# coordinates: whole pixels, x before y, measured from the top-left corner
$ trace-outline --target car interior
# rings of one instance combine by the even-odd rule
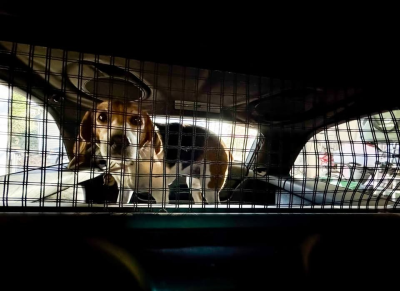
[[[134,290],[242,290],[280,288],[299,288],[316,289],[354,287],[389,287],[396,284],[396,263],[400,257],[396,246],[400,241],[396,225],[400,222],[400,174],[400,113],[396,77],[383,68],[390,56],[368,51],[358,37],[351,42],[342,35],[329,36],[326,42],[311,43],[299,36],[254,47],[240,37],[229,38],[228,34],[218,34],[215,27],[196,32],[196,40],[183,30],[189,20],[165,23],[158,33],[145,25],[132,28],[130,13],[119,10],[114,14],[106,9],[99,11],[69,7],[54,10],[38,9],[29,6],[0,8],[0,100],[0,222],[2,258],[0,268],[4,284],[13,288],[34,287],[42,289],[75,288],[124,288]],[[109,173],[124,181],[123,170],[111,172],[110,156],[99,155],[102,141],[94,141],[97,125],[91,125],[93,133],[84,154],[78,155],[85,117],[103,101],[116,100],[137,106],[139,114],[148,115],[152,125],[150,149],[159,135],[164,155],[162,172],[164,199],[157,200],[154,180],[156,163],[152,155],[148,177],[151,186],[131,186],[132,195],[126,203],[121,198],[125,190],[121,183],[108,184],[106,178]],[[167,175],[167,162],[174,164],[196,162],[196,150],[210,146],[210,150],[218,159],[221,148],[213,148],[207,143],[210,136],[217,137],[227,158],[221,189],[202,182],[199,202],[195,199],[194,180],[211,174],[211,154],[199,155],[205,166],[188,174],[181,169]],[[140,180],[140,162],[135,161],[129,165],[138,165],[132,179]],[[208,201],[206,186],[219,198],[215,201]],[[116,125],[109,120],[107,140]],[[114,33],[113,24],[119,24],[119,29]],[[76,18],[75,24],[64,20]],[[81,155],[87,160],[80,164]]]

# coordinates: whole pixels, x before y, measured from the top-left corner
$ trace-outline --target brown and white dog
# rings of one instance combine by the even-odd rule
[[[228,165],[232,157],[219,137],[202,127],[186,126],[177,123],[167,124],[153,124],[147,112],[140,109],[134,102],[107,101],[98,105],[96,110],[86,112],[81,123],[80,132],[75,149],[75,156],[69,164],[69,168],[74,168],[80,165],[87,164],[94,155],[107,161],[107,170],[113,177],[108,176],[107,183],[112,185],[116,181],[119,188],[119,200],[127,204],[130,200],[133,192],[150,192],[157,203],[169,203],[168,185],[180,176],[186,176],[187,185],[191,189],[192,197],[195,203],[203,202],[203,196],[209,204],[219,202],[219,192],[225,183]]]

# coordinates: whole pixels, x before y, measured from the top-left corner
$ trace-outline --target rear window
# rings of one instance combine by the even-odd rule
[[[252,128],[248,125],[241,124],[237,124],[230,122],[215,120],[200,119],[173,117],[154,117],[154,122],[163,124],[174,123],[180,123],[184,125],[194,125],[202,127],[219,136],[227,148],[229,148],[235,162],[245,162],[246,159],[251,151],[252,144],[257,141],[258,133],[257,129]]]

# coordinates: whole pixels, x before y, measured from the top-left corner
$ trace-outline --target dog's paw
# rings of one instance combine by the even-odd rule
[[[104,174],[103,179],[103,185],[110,186],[111,186],[115,185],[116,181],[114,177],[110,174]]]

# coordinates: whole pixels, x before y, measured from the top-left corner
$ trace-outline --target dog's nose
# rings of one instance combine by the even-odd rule
[[[111,139],[111,144],[116,146],[125,148],[126,147],[129,145],[129,141],[125,135],[113,135]]]

